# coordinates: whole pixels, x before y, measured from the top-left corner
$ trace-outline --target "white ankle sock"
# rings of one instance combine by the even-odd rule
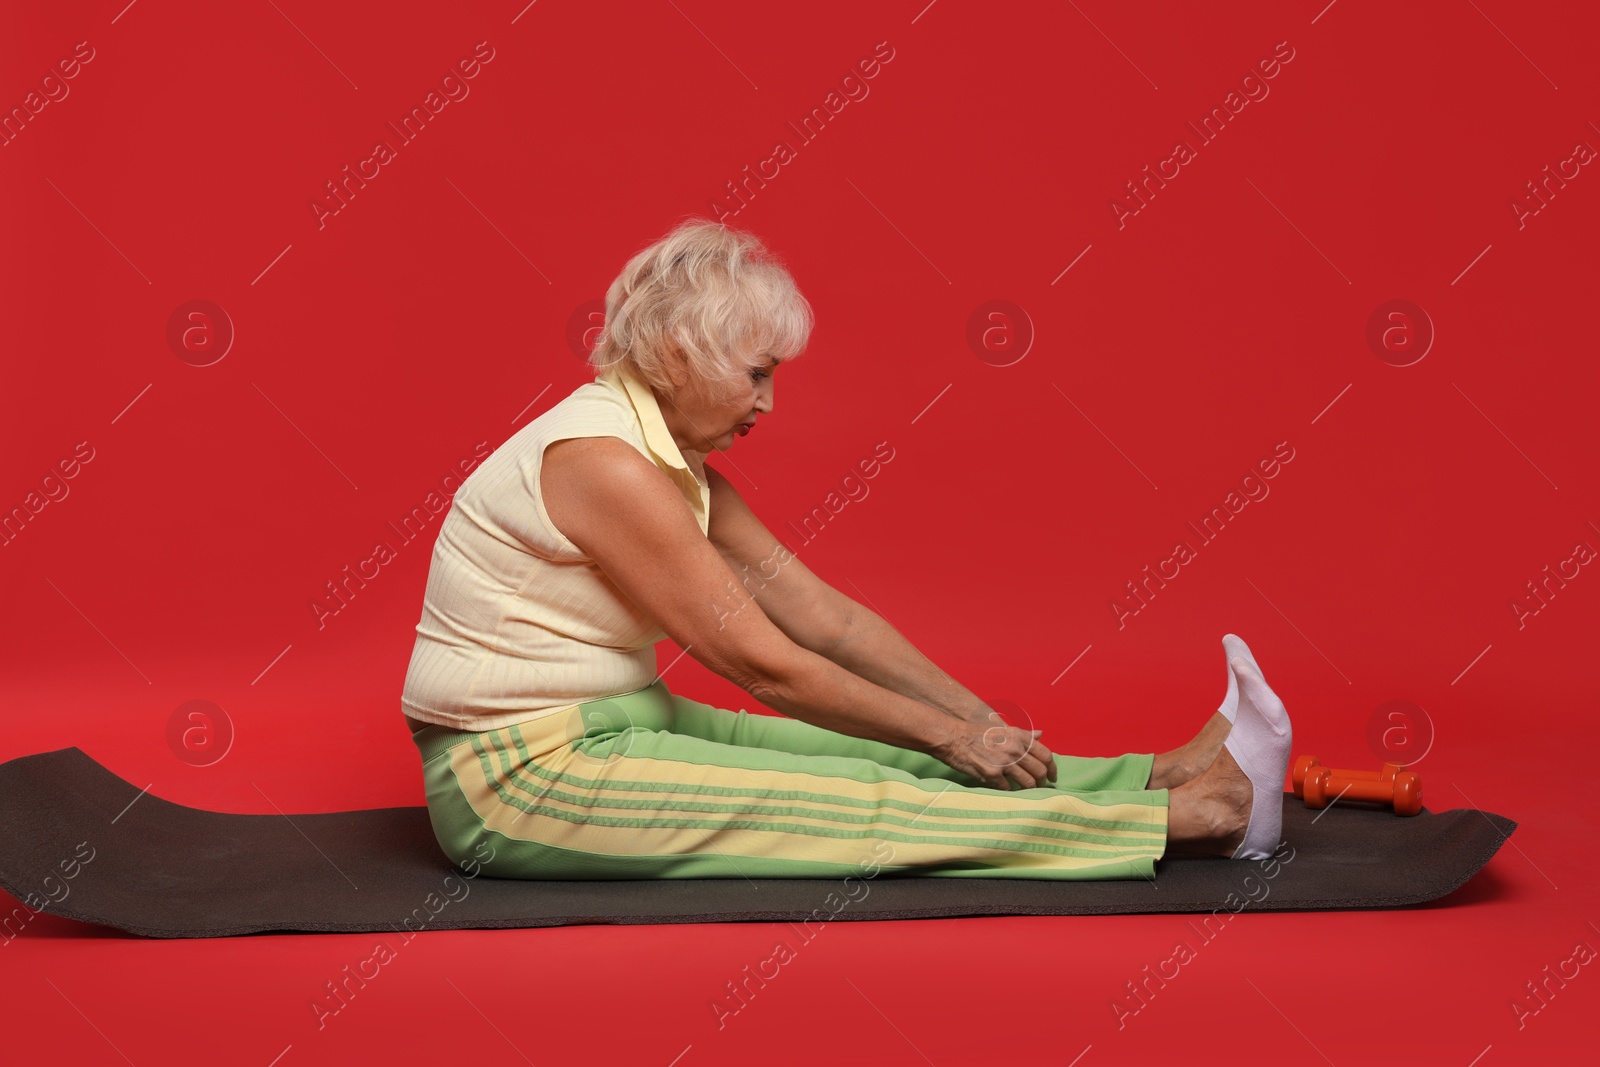
[[[1236,677],[1238,705],[1233,727],[1223,746],[1249,778],[1253,792],[1250,818],[1244,839],[1231,858],[1253,860],[1268,859],[1280,844],[1282,824],[1282,789],[1292,749],[1292,729],[1286,709],[1252,662],[1238,655],[1229,659],[1230,674]]]
[[[1232,633],[1224,635],[1222,639],[1226,661],[1236,656],[1247,660],[1264,681],[1264,675],[1245,642]],[[1231,723],[1235,720],[1238,701],[1238,691],[1237,682],[1230,666],[1227,672],[1227,689],[1224,701],[1218,709]]]
[[[1224,639],[1225,663],[1227,670],[1227,687],[1224,700],[1217,710],[1231,723],[1235,721],[1238,703],[1238,689],[1237,682],[1232,669],[1226,661],[1232,659],[1232,653],[1228,650],[1225,637]]]

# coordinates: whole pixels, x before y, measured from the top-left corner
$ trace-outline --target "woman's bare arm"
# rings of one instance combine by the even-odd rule
[[[567,439],[547,445],[542,463],[541,485],[547,514],[563,534],[597,562],[603,573],[689,654],[775,710],[835,731],[933,754],[950,738],[952,722],[939,710],[879,686],[792,642],[764,613],[702,531],[676,486],[631,444],[613,437]]]
[[[777,711],[833,731],[926,753],[997,788],[1032,787],[1055,775],[1053,757],[1033,732],[1008,725],[958,720],[929,705],[884,688],[795,643],[766,616],[701,529],[675,484],[633,446],[617,437],[573,438],[549,444],[544,454],[539,488],[550,519],[565,536],[591,557],[610,580],[690,655]]]
[[[765,526],[726,478],[708,464],[706,468],[711,496],[710,539],[772,622],[795,642],[876,685],[937,708],[957,719],[990,721],[990,706],[936,665],[885,620],[814,573]]]
[[[988,704],[941,669],[879,615],[857,604],[857,609],[850,614],[844,634],[825,650],[825,655],[836,664],[878,685],[938,709],[960,721],[996,726],[1005,722]],[[1052,756],[1044,761],[1049,782],[1057,781],[1058,769]]]
[[[880,616],[866,607],[858,605],[849,615],[844,632],[826,651],[827,658],[848,670],[881,686],[935,707],[954,717],[962,719],[986,717],[990,710],[985,702],[939,667]]]

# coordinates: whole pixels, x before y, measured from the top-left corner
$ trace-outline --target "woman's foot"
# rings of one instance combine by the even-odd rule
[[[1225,857],[1231,857],[1243,841],[1250,822],[1254,792],[1250,779],[1224,746],[1203,773],[1170,792],[1168,819],[1168,852]]]
[[[1210,717],[1197,735],[1182,747],[1155,756],[1147,789],[1176,788],[1198,777],[1216,760],[1232,727],[1232,722],[1219,710]]]
[[[1264,676],[1245,642],[1232,633],[1223,636],[1227,682],[1225,697],[1216,712],[1193,739],[1182,747],[1156,756],[1147,789],[1174,788],[1191,780],[1203,772],[1216,758],[1236,717],[1239,699],[1237,681],[1229,661],[1235,657],[1244,658],[1258,675]]]
[[[1252,669],[1265,680],[1264,673],[1257,662],[1247,644],[1237,635],[1229,633],[1224,635],[1221,642],[1225,653],[1225,659],[1231,663],[1232,658],[1241,658],[1247,661]],[[1238,702],[1237,681],[1229,664],[1228,669],[1228,687],[1223,707],[1219,708],[1232,722]]]
[[[1239,701],[1234,724],[1215,759],[1202,774],[1169,793],[1169,851],[1258,859],[1269,857],[1280,841],[1282,816],[1280,796],[1292,745],[1292,730],[1285,707],[1247,659],[1230,658],[1230,668],[1237,678]]]

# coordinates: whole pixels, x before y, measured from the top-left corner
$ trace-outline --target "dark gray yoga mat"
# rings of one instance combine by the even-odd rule
[[[1401,818],[1385,810],[1340,804],[1316,813],[1284,793],[1284,842],[1275,861],[1163,860],[1155,880],[1082,881],[921,877],[883,872],[848,884],[839,879],[727,879],[603,881],[532,881],[471,877],[444,857],[433,836],[426,808],[419,806],[284,816],[216,813],[167,802],[117,777],[78,748],[72,747],[0,763],[0,886],[29,908],[152,937],[217,937],[268,931],[367,932],[601,924],[892,919],[994,915],[1059,915],[1152,912],[1219,912],[1218,922],[1241,910],[1345,909],[1404,906],[1438,899],[1465,884],[1518,825],[1499,815],[1468,808]],[[1,920],[9,937],[29,916],[20,905]]]

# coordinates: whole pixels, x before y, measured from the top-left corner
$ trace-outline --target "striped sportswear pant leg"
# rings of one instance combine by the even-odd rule
[[[670,693],[660,680],[642,691],[581,705],[572,712],[479,733],[431,726],[414,737],[423,757],[429,813],[440,845],[456,863],[476,863],[488,876],[531,879],[845,877],[869,864],[886,874],[1061,879],[1151,878],[1166,845],[1168,791],[1145,789],[1154,759],[1149,753],[1102,758],[1057,755],[1058,783],[1010,791],[987,786],[925,754],[783,717],[720,709]]]

